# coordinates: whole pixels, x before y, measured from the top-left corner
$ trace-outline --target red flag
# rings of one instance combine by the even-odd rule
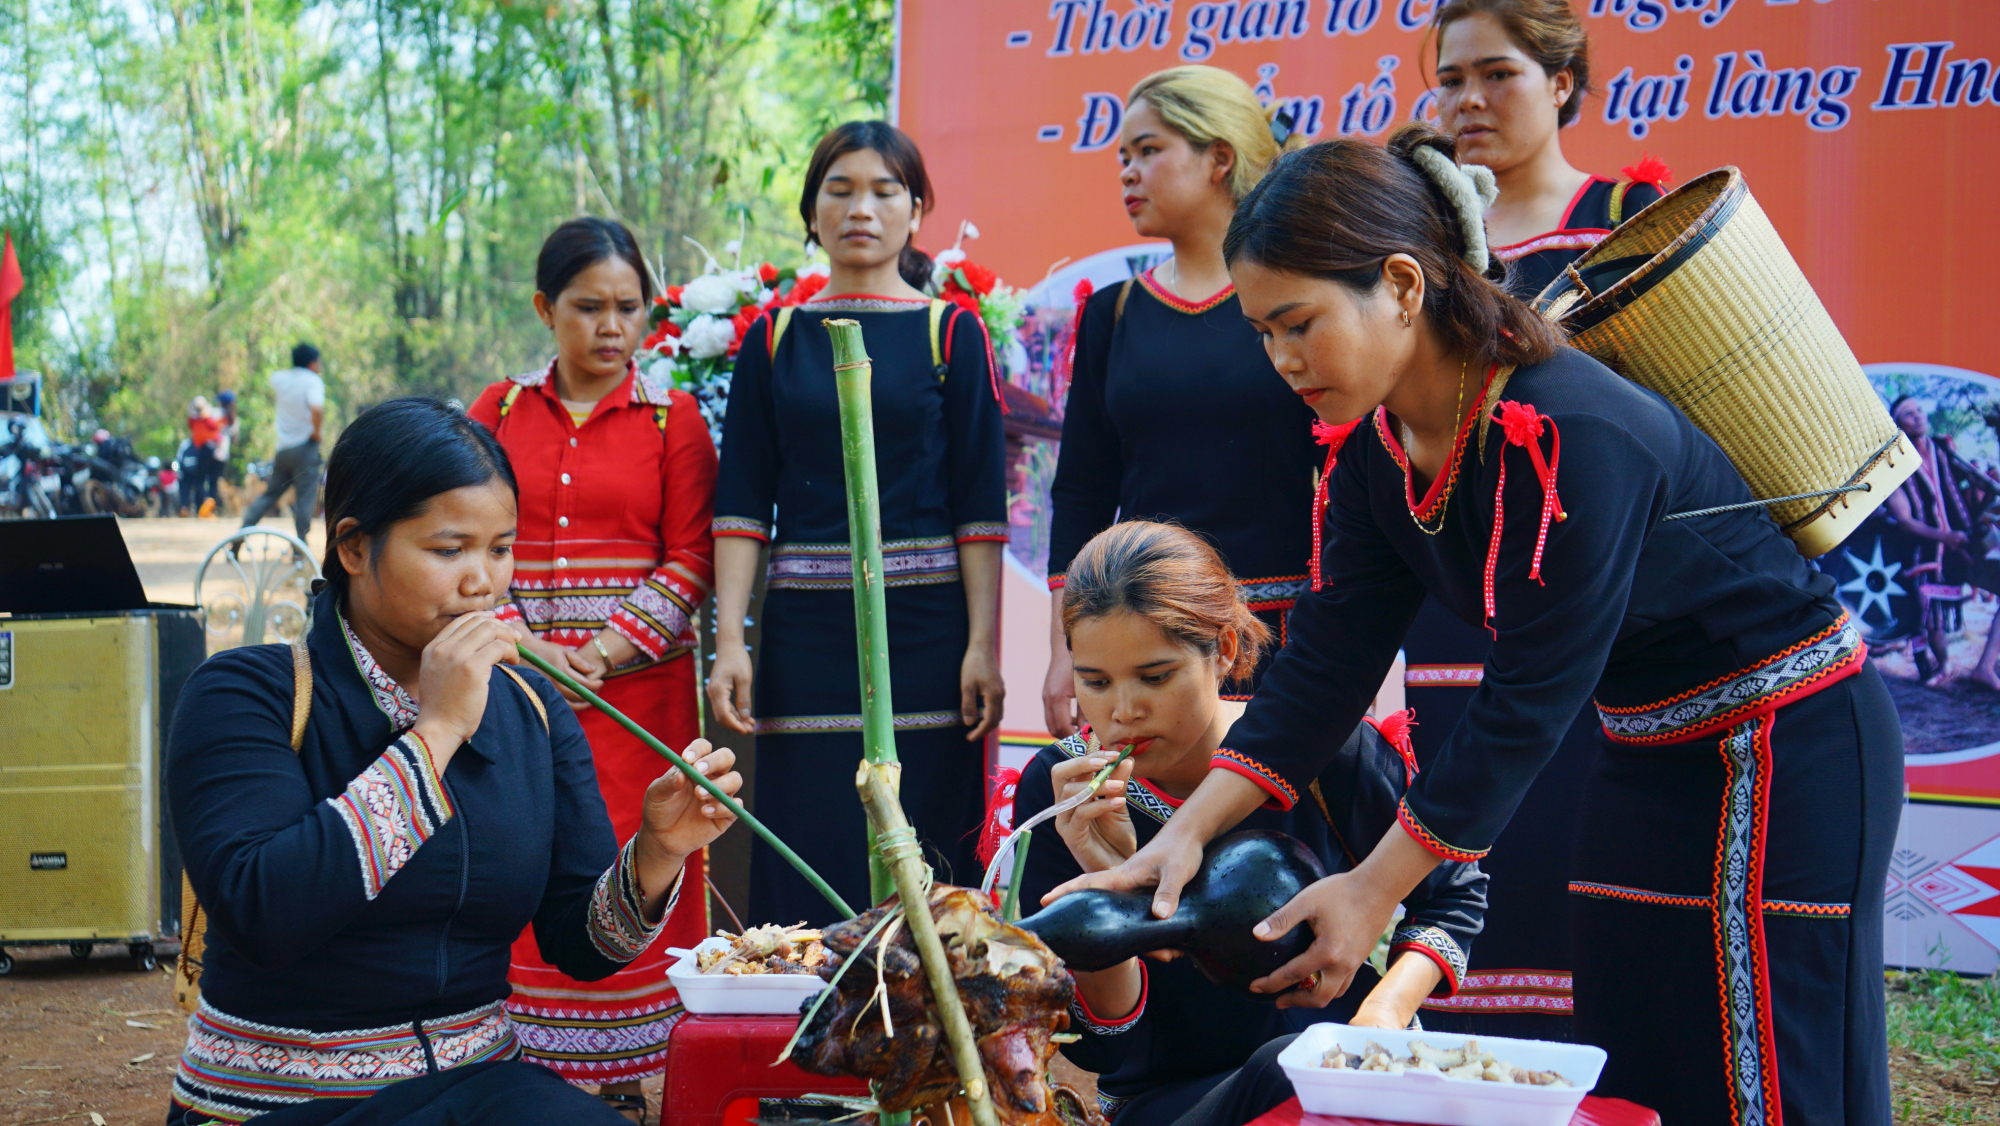
[[[4,240],[4,250],[0,250],[0,379],[8,379],[15,375],[11,321],[11,304],[24,288],[24,281],[9,233]]]

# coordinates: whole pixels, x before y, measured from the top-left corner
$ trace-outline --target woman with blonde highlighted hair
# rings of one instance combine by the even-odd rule
[[[1309,503],[1318,459],[1311,432],[1313,414],[1285,388],[1245,321],[1222,261],[1222,239],[1238,200],[1258,182],[1289,139],[1288,125],[1274,124],[1241,77],[1210,66],[1180,66],[1149,75],[1132,89],[1121,129],[1119,181],[1123,204],[1139,236],[1169,240],[1173,256],[1128,281],[1092,293],[1080,285],[1073,379],[1068,397],[1053,502],[1048,584],[1060,592],[1071,560],[1086,541],[1118,519],[1171,519],[1207,539],[1239,578],[1244,599],[1281,645],[1284,615],[1305,585],[1311,528],[1300,516]],[[1058,614],[1051,621],[1051,660],[1042,695],[1048,729],[1060,738],[1077,728],[1070,668]],[[1225,696],[1242,701],[1253,691],[1262,663],[1231,679]]]
[[[1031,838],[1022,901],[1030,904],[1067,879],[1117,866],[1161,832],[1180,804],[1205,778],[1228,725],[1221,692],[1256,668],[1272,634],[1237,594],[1238,585],[1213,547],[1181,526],[1133,520],[1114,525],[1086,543],[1071,562],[1059,610],[1084,728],[1040,751],[1022,773],[1015,799],[1016,824],[1078,791],[1127,744],[1135,748],[1098,794]],[[1062,1050],[1074,1064],[1097,1073],[1099,1098],[1116,1126],[1171,1123],[1272,1039],[1329,1019],[1388,1029],[1406,1027],[1424,997],[1452,994],[1483,916],[1486,878],[1475,863],[1439,865],[1402,900],[1407,913],[1393,935],[1386,976],[1363,969],[1354,990],[1324,1011],[1277,1007],[1210,983],[1186,960],[1150,963],[1136,958],[1096,972],[1076,971],[1077,995],[1070,1013],[1082,1037]],[[1354,796],[1347,805],[1258,810],[1240,827],[1284,833],[1303,842],[1330,872],[1348,871],[1391,826],[1408,780],[1406,723],[1359,723],[1317,780],[1328,792]]]

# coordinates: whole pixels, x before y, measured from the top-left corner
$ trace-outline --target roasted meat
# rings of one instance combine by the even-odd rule
[[[818,973],[828,981],[848,959],[857,959],[802,1032],[793,1058],[810,1073],[859,1077],[879,1082],[879,1106],[888,1111],[913,1110],[950,1099],[960,1086],[933,996],[907,927],[898,918],[870,941],[863,941],[893,903],[827,929],[821,939],[830,956]],[[1052,1122],[1053,1103],[1044,1078],[1055,1046],[1050,1037],[1066,1028],[1074,980],[1040,939],[1005,922],[985,897],[972,889],[940,885],[932,890],[930,907],[979,1048],[997,1117],[1012,1126]]]

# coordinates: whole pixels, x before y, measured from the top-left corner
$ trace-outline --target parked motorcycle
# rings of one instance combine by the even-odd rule
[[[8,417],[4,438],[0,438],[0,518],[53,518],[60,513],[60,498],[62,493],[61,466],[56,449],[36,420],[21,414]]]

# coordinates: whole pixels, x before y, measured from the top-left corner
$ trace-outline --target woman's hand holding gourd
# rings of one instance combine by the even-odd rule
[[[1128,758],[1113,771],[1094,797],[1073,809],[1055,816],[1055,827],[1076,860],[1085,872],[1106,871],[1123,863],[1139,849],[1126,801],[1127,788],[1134,769],[1134,759]],[[1051,768],[1051,778],[1057,804],[1076,795],[1112,760],[1110,754],[1100,752],[1064,761]]]
[[[446,625],[423,650],[418,685],[419,717],[413,729],[431,753],[434,769],[442,775],[457,749],[476,732],[483,718],[493,666],[502,663],[519,663],[514,629],[486,611],[462,614]]]
[[[1434,869],[1441,859],[1423,847],[1399,823],[1392,826],[1357,868],[1321,879],[1305,889],[1253,930],[1259,939],[1274,941],[1302,922],[1310,925],[1316,939],[1303,954],[1251,985],[1254,991],[1279,995],[1278,1007],[1322,1007],[1345,992],[1359,966],[1366,960],[1392,920],[1396,905]],[[1311,990],[1292,990],[1293,985],[1318,975]]]
[[[712,842],[736,820],[735,815],[676,768],[670,768],[648,786],[643,802],[643,819],[636,850],[641,888],[646,896],[649,919],[654,922],[674,878],[688,858]],[[733,769],[735,756],[728,748],[713,748],[707,740],[697,739],[687,747],[682,756],[722,791],[734,798],[742,786],[742,776]]]

